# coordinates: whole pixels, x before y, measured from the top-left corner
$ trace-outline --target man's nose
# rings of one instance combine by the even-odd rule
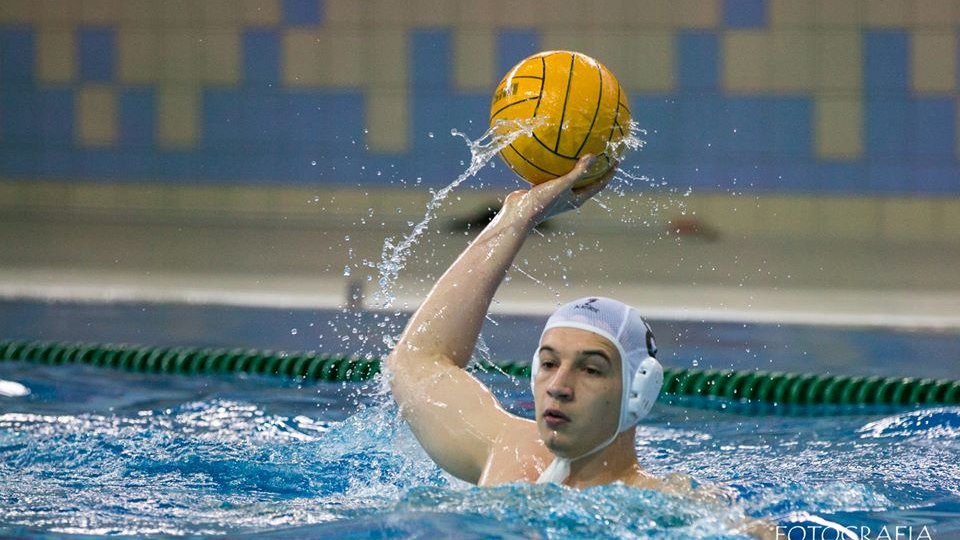
[[[572,399],[573,395],[573,390],[570,378],[569,370],[560,367],[548,381],[547,393],[550,397],[559,401],[566,401]]]

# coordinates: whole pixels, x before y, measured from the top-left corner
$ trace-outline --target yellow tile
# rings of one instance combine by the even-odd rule
[[[709,29],[716,28],[720,25],[721,17],[721,5],[720,0],[674,0],[671,4],[674,10],[674,21],[681,28],[692,28]]]
[[[76,75],[76,40],[74,31],[66,29],[58,29],[57,27],[41,26],[37,42],[37,61],[38,75],[41,81],[47,83],[63,83],[73,81]]]
[[[796,238],[809,238],[817,236],[819,227],[819,221],[816,209],[816,199],[808,196],[764,196],[761,200],[759,206],[761,225],[764,233],[773,236],[784,236]]]
[[[676,26],[671,3],[660,0],[623,0],[618,17],[622,17],[628,26],[638,28],[652,28],[673,31]]]
[[[630,69],[634,55],[625,45],[633,33],[620,30],[610,30],[603,32],[591,31],[587,31],[589,47],[582,52],[591,56],[605,66],[618,77]]]
[[[161,24],[171,29],[194,29],[199,27],[203,21],[199,2],[198,4],[195,0],[163,0],[159,11],[160,21]]]
[[[771,89],[787,93],[807,92],[814,88],[815,74],[815,62],[816,52],[814,47],[816,38],[814,32],[808,30],[796,31],[786,30],[772,33],[770,41],[772,58],[770,70],[772,74]]]
[[[375,25],[381,25],[391,27],[402,27],[407,24],[409,17],[408,7],[405,2],[397,2],[393,0],[368,0],[369,7],[365,12],[365,17],[366,21]]]
[[[324,23],[331,26],[359,26],[363,20],[363,11],[365,8],[364,4],[355,0],[325,0],[324,7]]]
[[[410,126],[409,121],[409,97],[405,91],[384,91],[374,88],[367,96],[366,108],[367,136],[367,143],[372,152],[387,153],[400,153],[407,151]]]
[[[581,8],[582,3],[581,0],[555,0],[550,3],[550,8],[542,10],[539,23],[541,28],[549,28],[553,29],[562,28],[568,29],[578,26],[582,26],[584,22],[583,12]]]
[[[142,84],[155,82],[159,80],[161,58],[163,49],[160,35],[152,30],[127,30],[122,27],[118,34],[118,67],[120,83],[129,84]]]
[[[869,27],[903,27],[908,25],[911,18],[912,12],[909,0],[865,0],[865,8],[866,22]]]
[[[929,241],[938,237],[937,222],[937,208],[932,199],[910,198],[892,198],[881,201],[881,234],[883,239],[892,240],[906,240]]]
[[[220,207],[227,211],[232,212],[247,214],[263,211],[265,207],[272,208],[272,205],[264,204],[271,198],[270,193],[266,190],[237,185],[223,187],[221,194]]]
[[[933,203],[937,205],[937,228],[940,240],[960,240],[960,198],[945,198],[941,199],[935,199]]]
[[[747,195],[732,196],[728,195],[715,195],[704,199],[705,208],[701,217],[725,235],[738,236],[751,236],[762,232],[762,225],[760,204],[755,196]]]
[[[184,89],[184,87],[171,85],[161,87],[158,93],[157,107],[158,139],[161,146],[165,148],[191,148],[195,147],[199,134],[198,112],[199,96],[196,90]]]
[[[443,27],[451,25],[455,21],[457,12],[455,2],[450,2],[447,0],[415,0],[406,3],[409,11],[409,23],[417,27]]]
[[[923,93],[937,93],[956,96],[957,67],[957,35],[953,32],[944,32],[922,31],[913,34],[911,42],[911,78],[914,92]]]
[[[581,0],[576,8],[582,14],[580,25],[584,25],[598,33],[608,30],[618,30],[623,31],[631,27],[627,20],[625,10],[637,8],[632,4],[624,4],[623,0]]]
[[[816,86],[820,92],[860,92],[863,84],[862,62],[862,34],[858,31],[837,30],[821,32],[818,36],[816,43],[815,67],[816,71]]]
[[[584,51],[589,49],[591,45],[591,36],[583,29],[578,28],[574,29],[557,28],[541,31],[541,42],[543,50],[563,50]]]
[[[0,23],[7,24],[29,24],[37,22],[39,18],[39,3],[35,0],[4,0],[0,13]]]
[[[623,45],[624,50],[629,52],[629,67],[615,72],[625,90],[630,91],[667,91],[675,88],[675,33],[668,31],[652,29],[648,31],[630,33]]]
[[[329,52],[325,61],[326,68],[322,73],[322,85],[341,88],[356,88],[361,86],[363,82],[363,43],[365,36],[361,28],[351,27],[335,27],[326,31]]]
[[[71,188],[68,184],[61,182],[33,182],[25,185],[23,204],[35,207],[39,207],[63,209],[67,209],[71,207]]]
[[[960,4],[955,0],[913,0],[912,12],[913,18],[913,24],[917,27],[931,29],[945,29],[953,27],[960,21]]]
[[[202,26],[206,28],[225,30],[237,30],[242,24],[242,10],[237,9],[237,4],[236,0],[200,0],[199,5],[202,21]]]
[[[198,62],[199,48],[199,34],[195,31],[180,29],[165,31],[162,37],[162,56],[160,60],[161,70],[160,76],[163,83],[180,82],[192,83],[199,80]]]
[[[860,96],[848,97],[829,97],[819,96],[815,103],[815,142],[818,157],[825,159],[850,160],[860,159],[863,151],[863,104]]]
[[[123,0],[120,4],[120,20],[122,24],[121,32],[128,30],[140,28],[147,28],[156,31],[160,18],[161,3],[154,0]]]
[[[199,44],[199,70],[201,81],[207,83],[227,85],[235,85],[239,83],[240,77],[240,60],[241,56],[239,35],[237,30],[223,29],[225,30],[206,30]]]
[[[457,29],[474,30],[485,29],[494,25],[498,15],[496,7],[498,5],[492,0],[487,1],[465,2],[456,2],[457,8]]]
[[[116,24],[119,20],[121,0],[83,0],[81,3],[81,22],[85,24]]]
[[[281,11],[280,0],[242,0],[241,10],[244,23],[256,26],[275,26],[279,24],[281,20]]]
[[[209,210],[219,210],[226,193],[230,189],[229,186],[205,186],[196,185],[178,190],[173,194],[175,207],[187,210],[194,210],[198,211]]]
[[[375,85],[385,85],[394,89],[407,84],[408,66],[407,32],[398,27],[385,27],[379,29],[367,36],[363,43],[363,65],[365,70],[364,77],[365,82]]]
[[[859,28],[865,20],[863,0],[845,0],[841,1],[833,0],[816,0],[816,11],[818,19],[818,25],[822,27],[842,27],[850,29],[855,28]]]
[[[328,40],[326,35],[314,29],[295,28],[284,31],[282,41],[282,63],[281,70],[284,84],[294,87],[317,87],[322,84],[325,71],[329,71],[328,62],[329,55]]]
[[[816,4],[808,0],[770,0],[768,5],[770,25],[776,28],[809,28],[813,26],[817,20]]]
[[[117,132],[117,100],[115,91],[112,87],[96,85],[98,86],[85,86],[81,88],[77,96],[76,119],[78,142],[82,147],[100,147],[111,146],[116,142]]]
[[[74,0],[39,0],[40,8],[40,20],[44,23],[75,23],[79,19],[81,3]]]
[[[493,9],[495,12],[495,20],[499,26],[507,28],[543,28],[541,14],[544,6],[537,0],[496,0]]]
[[[771,81],[771,51],[770,36],[769,32],[753,31],[728,31],[723,35],[722,44],[722,74],[725,90],[735,92],[756,92],[768,89]]]
[[[495,73],[496,68],[494,55],[495,43],[494,31],[488,27],[475,30],[457,30],[454,35],[454,83],[457,89],[463,91],[488,91],[493,88],[496,83],[503,74]]]
[[[851,239],[863,240],[876,239],[880,233],[881,211],[879,199],[848,197],[823,197],[816,202],[818,219],[820,227],[819,234],[826,238]]]
[[[17,207],[23,204],[24,193],[28,188],[28,184],[23,182],[11,181],[0,178],[0,207]]]

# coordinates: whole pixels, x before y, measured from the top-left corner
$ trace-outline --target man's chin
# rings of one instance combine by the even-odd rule
[[[572,446],[568,437],[555,431],[547,430],[544,437],[542,438],[545,445],[555,456],[563,458],[570,458],[575,455],[571,452]]]

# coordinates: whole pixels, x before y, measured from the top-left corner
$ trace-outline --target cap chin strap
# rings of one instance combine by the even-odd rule
[[[537,483],[564,483],[569,476],[572,462],[594,454],[609,446],[621,433],[632,427],[649,413],[658,396],[663,383],[663,370],[661,365],[654,357],[647,357],[641,363],[630,384],[630,391],[625,396],[626,410],[621,412],[618,430],[607,440],[586,453],[574,458],[566,458],[557,456],[538,478]]]

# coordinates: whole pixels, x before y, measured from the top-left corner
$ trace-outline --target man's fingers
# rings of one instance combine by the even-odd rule
[[[575,177],[577,181],[583,177],[596,161],[597,157],[591,154],[586,154],[579,159],[576,165],[569,175]]]
[[[604,189],[611,182],[615,175],[617,170],[618,162],[614,161],[611,165],[610,169],[599,179],[583,187],[573,190],[575,200],[574,204],[578,207]]]

